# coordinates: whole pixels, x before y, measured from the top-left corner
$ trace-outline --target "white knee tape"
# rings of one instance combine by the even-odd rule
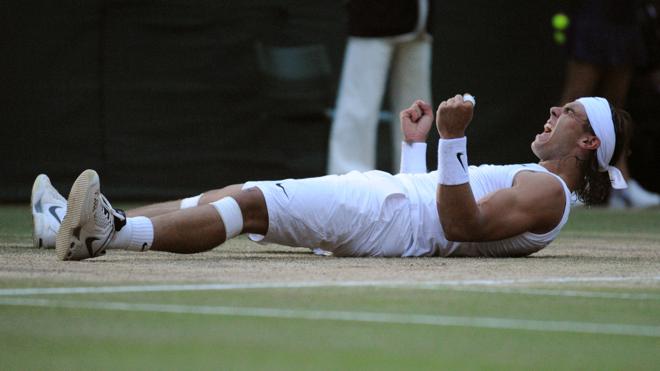
[[[241,234],[243,227],[243,218],[241,210],[236,200],[231,197],[225,197],[217,201],[211,203],[215,208],[222,218],[226,232],[226,239],[232,238]]]
[[[198,206],[199,200],[201,199],[202,195],[201,193],[200,195],[183,199],[181,201],[180,209],[183,209],[190,208]]]

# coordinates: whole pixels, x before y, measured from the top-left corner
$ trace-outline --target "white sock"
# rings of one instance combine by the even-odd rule
[[[126,225],[119,231],[118,231],[108,247],[110,249],[121,249],[135,251],[146,251],[150,249],[152,245],[154,237],[154,229],[151,221],[148,217],[138,216],[140,217],[126,218]]]
[[[187,198],[181,200],[180,207],[180,209],[184,209],[198,206],[199,201],[203,194],[201,194],[196,196]]]

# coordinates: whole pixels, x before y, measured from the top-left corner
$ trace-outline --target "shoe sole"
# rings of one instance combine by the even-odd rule
[[[36,248],[42,248],[43,244],[40,238],[37,237],[38,233],[35,233],[38,225],[41,231],[44,223],[43,219],[43,215],[34,212],[34,207],[36,203],[42,196],[43,190],[42,183],[45,181],[49,181],[48,177],[44,174],[39,174],[34,182],[31,193],[31,209],[33,226],[32,231],[33,246]]]
[[[67,204],[67,212],[62,222],[56,238],[56,250],[57,258],[63,261],[72,260],[71,241],[74,229],[80,226],[82,215],[82,209],[83,205],[87,204],[88,191],[91,185],[99,182],[98,174],[93,170],[88,169],[81,173],[74,183],[69,194]]]

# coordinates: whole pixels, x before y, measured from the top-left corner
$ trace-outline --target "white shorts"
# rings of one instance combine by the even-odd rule
[[[413,244],[410,205],[404,188],[393,175],[379,171],[372,171],[364,173],[354,171],[344,175],[330,175],[321,177],[296,180],[246,182],[242,189],[258,187],[264,195],[268,211],[269,223],[267,234],[263,236],[250,235],[250,239],[257,241],[270,242],[286,245],[313,248],[317,247],[332,252],[336,256],[366,256],[399,257]]]

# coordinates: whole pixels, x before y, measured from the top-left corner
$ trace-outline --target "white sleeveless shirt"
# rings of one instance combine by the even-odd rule
[[[547,233],[541,234],[526,232],[503,240],[484,242],[454,242],[446,240],[438,215],[436,203],[437,171],[424,174],[397,174],[396,176],[406,189],[412,207],[413,237],[414,241],[402,256],[471,256],[494,257],[511,257],[526,256],[542,249],[555,239],[568,219],[570,211],[570,198],[571,193],[562,179],[539,165],[531,163],[515,165],[493,165],[469,166],[469,172],[470,184],[474,197],[478,201],[488,194],[501,189],[512,187],[515,176],[522,171],[544,172],[552,175],[561,183],[566,197],[564,212],[561,220],[557,226]]]

